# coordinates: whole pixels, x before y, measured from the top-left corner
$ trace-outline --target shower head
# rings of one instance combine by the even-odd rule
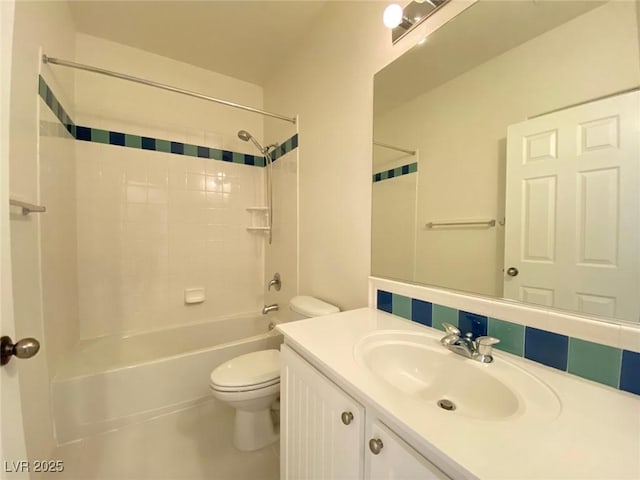
[[[238,137],[245,142],[250,140],[252,138],[251,134],[244,130],[240,130],[238,133]]]
[[[262,154],[265,154],[265,150],[255,138],[248,132],[244,130],[240,130],[238,133],[238,137],[242,140],[246,142],[251,141]]]

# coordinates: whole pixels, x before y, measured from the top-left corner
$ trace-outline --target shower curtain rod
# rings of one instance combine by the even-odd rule
[[[412,155],[412,156],[416,154],[416,150],[409,150],[398,147],[392,145],[386,144],[379,142],[373,141],[373,145],[385,148],[394,150]]]
[[[44,64],[53,64],[83,70],[103,75],[117,78],[185,95],[240,109],[287,121],[296,125],[296,117],[290,117],[227,101],[195,92],[132,76],[95,67],[50,57],[43,55],[42,60]]]

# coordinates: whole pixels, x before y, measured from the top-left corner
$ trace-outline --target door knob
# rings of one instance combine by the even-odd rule
[[[519,274],[519,270],[517,268],[513,267],[509,267],[506,271],[507,275],[514,277],[518,275]]]
[[[40,348],[39,342],[33,338],[25,338],[19,341],[14,344],[11,338],[7,336],[2,336],[0,339],[0,365],[4,365],[8,363],[12,356],[23,359],[30,358],[37,354]]]

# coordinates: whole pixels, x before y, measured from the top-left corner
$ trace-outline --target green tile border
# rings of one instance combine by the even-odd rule
[[[570,338],[569,343],[568,368],[568,372],[588,379],[614,387],[618,387],[620,379],[620,372],[622,361],[622,350],[616,348],[595,343],[575,338]]]
[[[264,156],[254,155],[173,141],[83,126],[78,126],[74,123],[42,76],[38,75],[38,93],[47,105],[75,140],[114,145],[138,149],[195,157],[199,157],[213,160],[230,162],[249,166],[264,167],[266,163]],[[271,155],[274,160],[297,148],[298,144],[298,135],[297,133],[273,149]],[[124,143],[120,140],[124,135]]]
[[[432,324],[433,328],[444,331],[443,323],[449,323],[455,326],[458,326],[458,321],[459,317],[458,310],[448,307],[432,303]]]
[[[397,167],[396,168],[380,172],[373,174],[373,183],[379,182],[385,180],[390,179],[417,172],[418,168],[417,162]]]

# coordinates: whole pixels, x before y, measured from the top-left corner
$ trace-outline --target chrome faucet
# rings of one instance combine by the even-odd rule
[[[280,291],[281,287],[281,279],[280,274],[276,272],[273,277],[271,281],[268,284],[268,289],[269,291],[273,285],[273,288],[274,286],[276,291]]]
[[[489,363],[493,362],[492,351],[493,346],[501,341],[496,338],[488,336],[480,336],[473,340],[473,334],[469,332],[462,336],[460,330],[455,326],[445,322],[443,326],[447,335],[440,340],[440,343],[448,349],[462,356],[484,363]]]
[[[262,310],[262,314],[265,315],[272,311],[276,311],[279,310],[279,305],[277,304],[273,304],[269,305],[265,305]]]

